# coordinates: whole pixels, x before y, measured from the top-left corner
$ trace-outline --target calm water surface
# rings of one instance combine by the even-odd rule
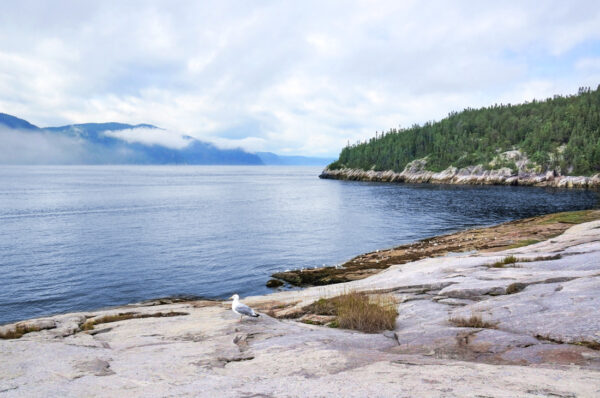
[[[163,296],[188,294],[211,297],[224,297],[236,292],[243,296],[268,292],[264,285],[272,272],[295,268],[338,264],[358,254],[448,232],[546,213],[597,207],[599,194],[589,191],[544,189],[538,188],[410,185],[350,182],[317,179],[320,168],[304,167],[105,166],[24,167],[0,166],[0,323],[61,312],[92,309]]]

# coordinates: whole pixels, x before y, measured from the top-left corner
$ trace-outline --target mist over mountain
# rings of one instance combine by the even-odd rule
[[[296,156],[280,156],[273,153],[264,152],[256,154],[240,149],[221,149],[211,143],[202,141],[148,124],[102,123],[89,123],[40,128],[24,120],[11,115],[0,113],[0,163],[7,164],[179,164],[204,165],[326,165],[331,159]]]
[[[325,166],[335,160],[334,158],[308,157],[304,156],[292,156],[278,155],[274,153],[270,152],[257,152],[256,155],[262,160],[265,165],[291,165],[314,166]]]

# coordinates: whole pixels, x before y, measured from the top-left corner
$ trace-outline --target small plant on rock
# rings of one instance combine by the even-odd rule
[[[478,313],[472,313],[470,317],[452,317],[448,320],[456,326],[460,327],[481,328],[485,328],[492,329],[496,328],[497,324],[489,321],[484,320],[482,314]]]
[[[515,264],[519,261],[515,256],[511,255],[504,258],[504,259],[488,265],[487,266],[491,268],[500,268],[511,267],[515,267]]]
[[[0,339],[17,339],[21,337],[25,334],[32,332],[36,332],[41,330],[38,326],[22,325],[17,325],[14,329],[10,329],[5,332],[0,333]]]

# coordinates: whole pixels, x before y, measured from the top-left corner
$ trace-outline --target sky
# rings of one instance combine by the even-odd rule
[[[576,93],[580,86],[596,88],[600,83],[600,1],[300,1],[47,1],[5,0],[0,13],[0,112],[15,115],[41,127],[90,122],[150,123],[170,131],[175,147],[186,135],[225,146],[295,155],[336,156],[346,143],[367,139],[379,131],[442,119],[450,112],[502,103],[516,103]]]

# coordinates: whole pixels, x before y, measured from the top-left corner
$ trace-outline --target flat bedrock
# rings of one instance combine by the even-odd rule
[[[365,279],[241,299],[260,311],[261,317],[240,322],[227,303],[210,301],[150,302],[106,310],[63,315],[24,321],[2,327],[2,333],[12,330],[28,331],[19,338],[0,340],[0,397],[62,396],[149,397],[176,396],[238,397],[323,396],[517,397],[561,396],[598,397],[600,390],[600,220],[573,226],[559,236],[536,244],[498,252],[444,256],[394,265]],[[320,297],[332,297],[351,290],[394,295],[399,302],[395,331],[367,334],[307,324],[279,317],[297,312]],[[465,319],[479,315],[486,327],[462,327],[450,320]],[[518,260],[499,268],[489,266],[512,255]]]

